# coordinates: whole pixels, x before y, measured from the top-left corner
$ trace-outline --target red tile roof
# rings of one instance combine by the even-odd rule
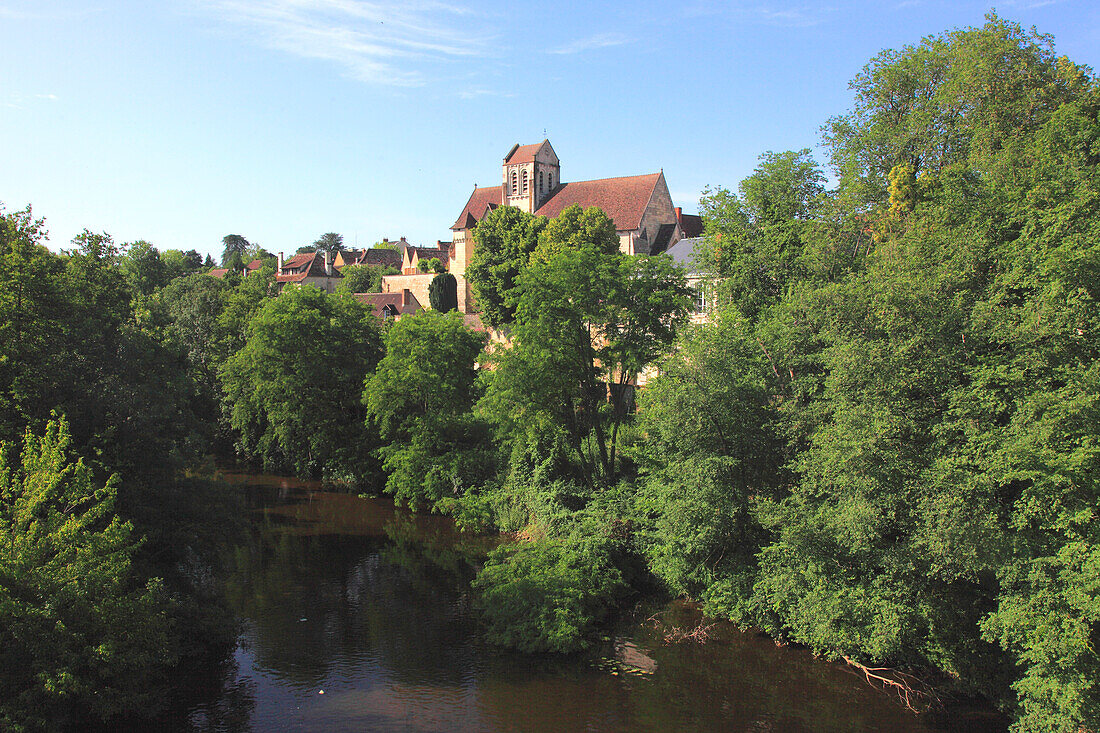
[[[637,176],[611,178],[562,184],[555,189],[534,214],[555,218],[568,206],[576,204],[584,208],[598,206],[614,221],[617,231],[628,231],[640,227],[642,217],[662,174],[656,173]],[[487,209],[502,205],[502,186],[475,189],[452,229],[457,230],[469,228],[484,216]]]
[[[466,205],[452,226],[452,230],[460,230],[469,228],[482,218],[490,205],[499,206],[503,204],[503,197],[502,186],[492,186],[494,187],[475,188]]]
[[[400,315],[415,313],[422,309],[420,303],[410,291],[405,290],[401,293],[357,293],[353,295],[355,299],[371,307],[374,315],[379,318],[384,318],[383,309],[390,305]]]
[[[284,262],[283,271],[276,275],[276,282],[300,282],[309,277],[315,277],[319,278],[328,277],[339,278],[343,277],[334,266],[331,276],[326,273],[323,253],[304,253],[295,256]],[[301,272],[289,273],[286,270],[294,270],[305,267]]]
[[[539,215],[555,218],[566,208],[574,204],[587,208],[594,206],[601,208],[615,223],[616,229],[620,231],[637,229],[662,173],[603,179],[568,183],[559,186],[535,213]]]
[[[304,253],[298,254],[284,261],[283,268],[286,269],[296,269],[306,264],[306,263],[317,259],[318,253],[313,252]]]
[[[544,143],[540,143],[518,146],[514,147],[510,154],[505,157],[504,162],[508,164],[516,164],[532,162],[535,156]]]
[[[207,274],[214,277],[219,279],[223,278],[229,272],[229,268],[219,268],[210,270]]]
[[[244,268],[249,271],[256,271],[262,268],[263,264],[262,260],[257,258],[250,262]]]

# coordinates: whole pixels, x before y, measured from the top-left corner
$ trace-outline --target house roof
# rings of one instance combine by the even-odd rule
[[[364,251],[360,259],[354,264],[364,264],[384,266],[390,266],[396,268],[400,267],[402,258],[402,254],[399,250],[383,249],[376,249],[372,248]]]
[[[671,257],[676,264],[685,268],[690,272],[697,269],[694,256],[695,248],[703,241],[703,237],[695,237],[681,239],[674,245],[668,249],[665,253]]]
[[[326,277],[339,278],[344,277],[337,269],[333,268],[331,275],[326,272],[323,254],[318,252],[306,253],[296,255],[283,263],[283,271],[276,275],[276,282],[301,282],[309,277],[322,278]],[[286,273],[286,270],[304,268],[301,272],[291,273]]]
[[[642,217],[662,174],[656,173],[646,175],[601,179],[568,183],[558,186],[534,213],[552,218],[556,217],[566,208],[574,204],[587,208],[594,206],[601,208],[614,222],[617,230],[626,231],[637,229],[640,225]],[[457,230],[469,228],[482,217],[488,208],[501,205],[503,200],[502,186],[475,189],[452,229]]]
[[[415,313],[422,309],[420,303],[410,291],[406,290],[401,293],[357,293],[353,295],[355,299],[371,307],[374,316],[381,318],[385,317],[384,309],[388,306],[399,315]]]
[[[304,265],[312,260],[316,261],[318,253],[316,252],[309,252],[297,254],[284,261],[283,266],[284,269],[296,269]]]
[[[258,258],[250,262],[244,268],[249,271],[256,271],[262,268],[264,262]]]
[[[701,215],[683,214],[679,214],[679,220],[685,237],[690,238],[698,237],[703,234],[704,227]]]
[[[653,245],[650,254],[659,254],[667,249],[676,228],[676,224],[672,223],[661,224],[653,241]]]
[[[219,279],[223,278],[229,272],[229,268],[216,268],[218,269],[213,269],[207,272],[207,274],[214,277]]]

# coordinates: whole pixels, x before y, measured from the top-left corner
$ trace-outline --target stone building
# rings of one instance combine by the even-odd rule
[[[469,232],[488,212],[499,206],[513,206],[539,216],[556,217],[566,208],[575,204],[584,208],[598,206],[614,221],[622,252],[629,254],[654,254],[663,252],[686,235],[685,229],[694,229],[697,217],[684,216],[673,204],[663,172],[641,175],[564,183],[561,177],[561,163],[549,140],[537,144],[513,146],[503,160],[501,186],[475,188],[452,227],[453,239],[447,269],[458,277],[460,309],[470,313],[473,304],[464,275],[475,245]]]
[[[459,311],[470,313],[476,310],[465,274],[474,246],[471,230],[488,212],[500,206],[513,206],[538,216],[556,217],[574,203],[582,208],[599,207],[614,222],[622,251],[627,254],[655,254],[663,252],[686,236],[697,236],[701,227],[699,216],[685,215],[674,206],[662,172],[633,176],[564,183],[561,177],[561,163],[549,140],[537,144],[513,146],[504,157],[502,165],[502,183],[498,186],[475,188],[452,227],[453,242],[437,242],[436,249],[405,247],[401,268],[403,274],[383,277],[382,292],[399,293],[408,288],[422,303],[433,275],[418,274],[417,264],[420,259],[439,257],[458,282]]]
[[[284,261],[283,254],[279,252],[275,279],[277,284],[280,288],[287,283],[311,284],[329,293],[334,292],[342,276],[333,264],[332,255],[327,252],[309,252],[296,255]]]

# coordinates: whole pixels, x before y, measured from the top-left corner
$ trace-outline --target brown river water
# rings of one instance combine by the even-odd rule
[[[529,656],[500,650],[483,643],[468,589],[476,561],[497,540],[459,533],[448,518],[415,515],[394,508],[392,501],[321,492],[316,484],[281,477],[228,474],[224,477],[245,492],[251,521],[247,535],[233,551],[226,580],[231,603],[242,625],[233,659],[212,680],[199,685],[157,730],[202,731],[482,731],[491,732],[602,731],[742,731],[748,733],[791,731],[1004,731],[1004,723],[986,711],[961,707],[934,715],[916,715],[842,666],[819,660],[803,649],[776,646],[769,638],[721,622],[709,627],[705,643],[667,640],[670,627],[693,628],[702,619],[682,602],[647,610],[621,623],[595,651],[575,656]]]

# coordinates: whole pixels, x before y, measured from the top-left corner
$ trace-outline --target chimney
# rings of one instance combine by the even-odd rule
[[[402,289],[402,313],[405,309],[408,306],[411,295],[411,291],[408,289]]]
[[[324,254],[324,258],[325,274],[328,276],[332,276],[333,273],[332,268],[332,257],[331,252],[326,250]]]
[[[675,207],[676,218],[678,223],[682,223],[682,207]]]
[[[277,261],[277,270],[276,274],[282,274],[284,263],[284,256],[282,252],[279,251]]]
[[[385,236],[382,240],[383,243],[387,243],[389,242],[388,238],[385,238]]]
[[[400,240],[402,243],[406,243],[406,238],[405,236],[401,236]]]

